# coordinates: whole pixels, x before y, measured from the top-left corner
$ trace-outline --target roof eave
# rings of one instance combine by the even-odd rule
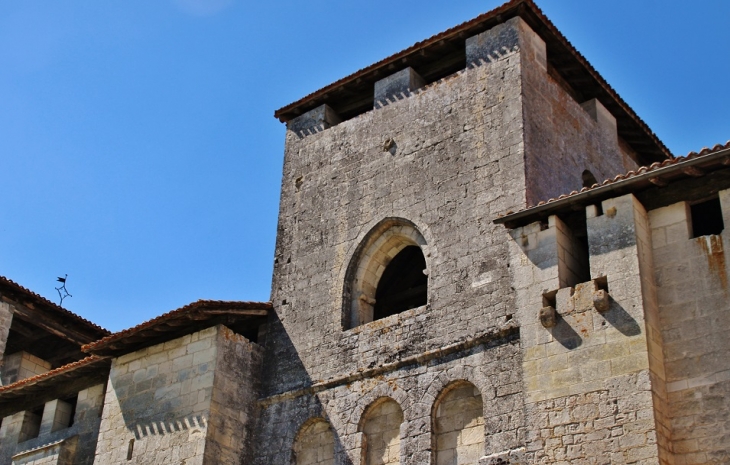
[[[721,161],[724,166],[730,164],[730,145],[726,147],[703,156],[689,157],[685,160],[679,161],[668,166],[655,169],[620,180],[612,182],[607,181],[602,185],[539,205],[517,212],[504,215],[492,220],[496,224],[502,224],[511,229],[515,227],[522,226],[549,216],[553,212],[564,209],[569,206],[586,205],[637,190],[637,188],[652,185],[652,179],[663,178],[688,169],[692,167],[703,167]]]

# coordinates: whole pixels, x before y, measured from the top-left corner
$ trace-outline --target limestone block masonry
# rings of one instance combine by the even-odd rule
[[[57,399],[47,402],[41,416],[33,412],[23,411],[4,418],[0,430],[0,464],[57,464],[90,465],[94,463],[94,452],[98,435],[105,385],[99,384],[80,391],[76,397],[76,404],[70,419],[69,403]]]
[[[328,419],[339,442],[335,448],[336,463],[360,463],[366,455],[359,415],[378,399],[372,392],[396,399],[404,413],[400,439],[400,464],[429,463],[432,455],[432,411],[436,398],[450,383],[468,381],[477,386],[484,400],[484,421],[490,424],[480,456],[517,448],[523,443],[524,421],[519,383],[522,362],[515,346],[514,305],[509,264],[508,236],[489,220],[500,212],[525,206],[522,68],[535,64],[524,57],[514,38],[533,33],[514,19],[505,28],[518,27],[503,44],[497,35],[490,43],[498,53],[490,62],[477,63],[444,79],[411,92],[409,96],[320,131],[302,132],[305,122],[317,119],[306,113],[288,124],[272,298],[277,317],[268,327],[264,398],[259,443],[272,445],[259,451],[256,464],[290,463],[293,442],[302,424],[314,416]],[[387,218],[401,218],[413,224],[425,239],[424,254],[428,271],[428,304],[349,329],[342,327],[348,302],[342,302],[347,268],[367,234]],[[441,356],[437,352],[446,347],[455,347]],[[385,150],[384,143],[391,138],[394,144]]]
[[[224,326],[215,326],[171,341],[146,348],[117,358],[112,365],[97,446],[95,464],[188,464],[246,463],[252,449],[251,434],[255,404],[259,391],[255,374],[259,372],[261,360],[261,348]]]
[[[604,215],[595,216],[595,207],[588,208],[588,235],[592,281],[565,288],[559,281],[558,227],[562,222],[551,220],[549,228],[543,231],[539,223],[513,230],[514,243],[513,266],[522,277],[516,287],[521,325],[527,418],[531,425],[526,444],[527,457],[537,463],[548,462],[593,463],[600,457],[609,458],[614,463],[656,463],[666,451],[666,438],[657,438],[654,396],[663,396],[663,372],[653,377],[651,358],[658,357],[656,364],[662,367],[661,355],[653,354],[651,342],[647,340],[647,314],[656,312],[653,282],[643,283],[641,269],[650,249],[646,212],[631,194],[603,202]],[[559,315],[557,326],[546,328],[537,319],[539,309],[545,305],[546,296],[554,296],[552,304]],[[594,307],[593,295],[602,287],[607,287],[611,297],[609,309],[601,314]]]
[[[730,272],[726,252],[730,246],[730,189],[719,192],[725,228],[720,235],[692,237],[689,205],[683,201],[649,212],[650,219],[661,333],[665,358],[667,408],[665,413],[674,443],[674,452],[679,464],[730,463],[730,366],[728,359],[730,340],[727,336],[730,326],[730,289],[727,282]]]
[[[0,304],[1,381],[0,404],[5,415],[0,428],[0,464],[312,465],[730,465],[730,269],[726,255],[730,242],[730,143],[676,159],[529,0],[513,0],[495,10],[424,41],[280,109],[274,114],[287,124],[271,302],[200,301],[82,347],[94,357],[24,382],[19,379],[48,371],[50,365],[28,354],[36,337],[20,340],[27,318],[5,293]]]

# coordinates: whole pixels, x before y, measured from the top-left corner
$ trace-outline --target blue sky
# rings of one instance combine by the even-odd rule
[[[3,0],[0,9],[0,273],[57,303],[55,277],[69,274],[67,308],[110,329],[120,330],[198,299],[269,300],[285,127],[273,118],[273,111],[323,86],[432,35],[500,5],[492,0],[291,1],[245,2],[238,0],[73,1]],[[537,2],[549,18],[677,155],[730,140],[730,36],[726,31],[730,1],[613,0],[609,1],[545,0]]]

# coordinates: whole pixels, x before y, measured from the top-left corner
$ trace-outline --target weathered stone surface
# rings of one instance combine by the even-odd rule
[[[408,67],[402,70],[376,82],[374,86],[374,107],[379,108],[386,105],[392,101],[396,101],[410,96],[413,92],[422,87],[425,83],[424,79],[410,67]]]
[[[51,364],[27,352],[22,351],[11,354],[6,354],[2,361],[1,377],[2,385],[12,384],[14,382],[47,372],[51,369]]]
[[[139,463],[178,464],[182,461],[188,464],[236,463],[249,460],[255,403],[259,392],[256,374],[260,370],[261,348],[223,326],[216,326],[115,359],[111,369],[94,464]]]
[[[638,154],[617,134],[617,121],[600,99],[583,97],[558,70],[545,42],[522,18],[513,17],[465,41],[466,68],[435,82],[426,83],[413,69],[378,71],[371,111],[366,94],[363,112],[323,97],[350,119],[344,121],[325,103],[288,122],[272,293],[274,312],[258,332],[260,346],[220,324],[116,358],[112,367],[101,421],[99,415],[105,386],[95,386],[78,394],[74,424],[68,427],[69,399],[47,402],[45,412],[19,412],[4,419],[0,431],[0,463],[89,463],[93,463],[366,465],[683,464],[730,463],[730,368],[727,233],[693,238],[690,201],[704,200],[697,197],[649,211],[633,194],[621,191],[595,205],[546,206],[533,223],[509,230],[493,223],[492,218],[637,168]],[[417,292],[427,300],[390,312],[376,313],[383,301],[411,298]],[[6,357],[2,381],[17,379],[23,355]],[[6,341],[13,309],[0,302],[0,346]],[[730,225],[730,187],[724,184],[718,195],[725,224]],[[413,268],[393,266],[404,249],[421,250]],[[379,293],[388,280],[404,285],[396,293]],[[414,269],[418,286],[401,284]]]
[[[726,227],[720,235],[691,238],[691,220],[689,207],[684,201],[649,212],[653,250],[654,267],[653,272],[657,288],[659,340],[665,357],[665,371],[667,403],[665,409],[666,422],[664,426],[671,434],[673,448],[677,463],[689,464],[724,463],[730,461],[730,438],[727,433],[730,404],[727,400],[730,393],[730,366],[727,355],[730,351],[730,341],[726,335],[730,326],[730,303],[727,278],[730,272],[725,250],[729,243],[728,226],[730,218],[730,189],[719,193]]]
[[[60,400],[54,400],[47,403],[43,411],[33,412],[22,411],[11,416],[5,417],[0,428],[0,464],[21,463],[52,463],[82,465],[91,465],[94,461],[94,455],[99,429],[101,411],[105,386],[101,384],[84,389],[77,394],[75,412],[72,420],[68,418],[68,403]]]

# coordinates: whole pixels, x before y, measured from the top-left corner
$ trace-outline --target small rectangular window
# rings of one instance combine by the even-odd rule
[[[724,224],[720,199],[716,197],[711,199],[693,204],[690,208],[692,224],[693,238],[708,235],[716,235],[721,233],[724,228]]]
[[[558,262],[558,269],[560,288],[573,287],[580,283],[591,281],[589,255],[589,245],[587,231],[587,223],[585,211],[581,211],[559,216],[561,221],[558,225],[557,237],[559,253]]]

